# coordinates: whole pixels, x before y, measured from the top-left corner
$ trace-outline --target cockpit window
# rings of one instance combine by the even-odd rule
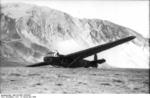
[[[47,56],[54,56],[52,52],[50,52],[45,55]]]
[[[59,57],[59,53],[56,51],[54,52],[48,52],[46,56],[53,57]]]

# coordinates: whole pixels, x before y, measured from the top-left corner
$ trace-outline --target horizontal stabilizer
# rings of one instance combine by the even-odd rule
[[[91,61],[92,64],[98,64],[96,63],[101,64],[107,61],[104,59],[99,59],[101,60]]]

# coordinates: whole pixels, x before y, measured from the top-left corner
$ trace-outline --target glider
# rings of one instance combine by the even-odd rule
[[[26,66],[29,67],[36,67],[50,65],[60,67],[70,68],[85,67],[85,68],[92,67],[96,67],[97,69],[98,65],[99,64],[103,63],[107,60],[103,59],[98,59],[97,54],[98,53],[103,51],[114,47],[129,41],[133,40],[136,37],[134,36],[130,36],[128,37],[114,41],[115,42],[111,42],[104,44],[100,45],[90,48],[80,51],[66,55],[61,55],[58,53],[57,52],[57,56],[45,56],[43,60],[43,62],[38,63]],[[89,56],[91,56],[94,55],[94,60],[92,61],[85,60],[83,59]]]

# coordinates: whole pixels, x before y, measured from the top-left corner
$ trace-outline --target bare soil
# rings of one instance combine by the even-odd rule
[[[149,93],[149,70],[143,69],[116,69],[118,68],[106,69],[86,68],[77,68],[73,69],[69,68],[60,68],[50,67],[46,66],[48,67],[38,67],[34,68],[24,67],[1,67],[0,72],[1,78],[0,76],[1,88],[1,93],[16,93],[33,94],[42,93],[46,94],[55,93],[70,93],[68,94],[77,93],[98,93],[96,94],[105,93]]]

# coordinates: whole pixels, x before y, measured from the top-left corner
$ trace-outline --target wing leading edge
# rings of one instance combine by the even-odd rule
[[[88,49],[76,52],[71,54],[65,55],[66,58],[72,58],[73,59],[78,57],[83,58],[90,56],[99,52],[101,52],[108,49],[112,48],[118,45],[122,44],[131,40],[135,38],[135,36],[131,36],[124,38],[116,41],[104,44],[93,47]]]

